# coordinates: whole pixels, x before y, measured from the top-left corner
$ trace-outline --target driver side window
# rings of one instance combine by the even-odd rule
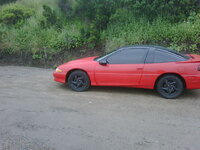
[[[115,53],[109,57],[108,58],[107,60],[109,64],[144,64],[144,61],[146,57],[148,51],[147,47],[146,49],[144,48],[126,48],[128,49],[123,49]]]

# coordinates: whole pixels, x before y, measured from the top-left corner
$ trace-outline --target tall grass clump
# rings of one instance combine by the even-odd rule
[[[44,54],[54,54],[58,53],[62,50],[64,49],[68,49],[77,47],[80,41],[79,37],[80,37],[77,27],[73,25],[69,24],[70,25],[65,25],[62,30],[57,30],[53,27],[47,28],[45,29],[37,24],[31,24],[31,20],[30,19],[30,23],[25,24],[23,27],[19,28],[12,28],[10,29],[6,27],[2,28],[4,33],[3,37],[1,38],[2,44],[3,45],[5,50],[9,51],[9,53],[21,53],[19,52],[31,53],[35,56],[36,55],[41,55],[38,57],[43,57]]]
[[[49,0],[39,1],[41,0],[19,0],[18,2],[11,4],[7,5],[5,8],[10,7],[10,5],[17,6],[21,9],[22,8],[26,8],[27,10],[31,9],[36,13],[28,18],[23,18],[23,24],[10,23],[4,22],[0,23],[0,46],[3,52],[11,54],[20,53],[27,53],[31,54],[33,59],[41,59],[49,55],[53,55],[58,53],[62,50],[66,50],[80,46],[82,42],[80,36],[80,31],[81,25],[80,21],[68,22],[65,18],[63,19],[59,8],[56,0],[53,1]],[[1,22],[1,17],[0,20]]]
[[[137,19],[133,17],[135,16],[129,17],[131,16],[130,14],[128,18],[123,18],[120,22],[114,20],[117,19],[113,17],[107,29],[101,34],[101,39],[106,42],[105,43],[105,47],[108,52],[117,48],[125,45],[144,44],[149,44],[160,45],[172,48],[179,51],[183,51],[190,50],[195,52],[197,50],[200,43],[200,16],[196,15],[194,19],[190,20],[188,19],[182,22],[176,23],[172,23],[168,21],[161,18],[159,18],[151,22],[145,19]]]

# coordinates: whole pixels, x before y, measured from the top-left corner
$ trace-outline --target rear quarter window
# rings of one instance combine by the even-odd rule
[[[174,62],[184,61],[187,59],[183,57],[174,53],[169,52],[167,51],[159,50],[155,50],[154,57],[154,63],[159,63]]]

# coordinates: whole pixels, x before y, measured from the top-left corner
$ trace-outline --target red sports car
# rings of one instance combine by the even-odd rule
[[[172,99],[176,98],[182,94],[185,89],[200,89],[200,55],[184,55],[175,51],[163,47],[153,46],[130,46],[126,47],[123,47],[102,57],[90,57],[72,61],[59,66],[53,74],[55,81],[63,83],[68,83],[69,87],[73,90],[79,92],[87,90],[91,86],[118,86],[140,88],[152,89],[156,89],[159,94],[163,97],[168,99]]]

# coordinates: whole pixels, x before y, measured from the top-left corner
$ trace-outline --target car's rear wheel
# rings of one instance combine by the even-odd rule
[[[75,91],[80,92],[86,91],[90,86],[90,81],[88,76],[85,72],[78,70],[73,72],[69,75],[68,80],[68,84],[69,88]]]
[[[158,80],[156,87],[157,92],[163,97],[167,99],[174,99],[178,97],[183,93],[184,89],[184,84],[182,80],[177,76],[173,75],[166,75],[162,77]]]

